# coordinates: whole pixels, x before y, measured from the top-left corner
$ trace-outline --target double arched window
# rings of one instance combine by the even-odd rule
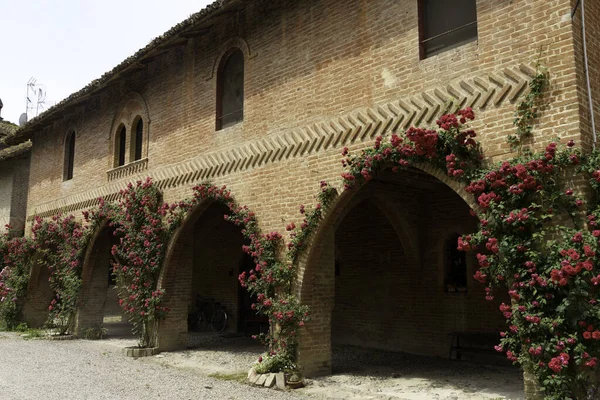
[[[75,145],[76,136],[74,131],[71,131],[67,136],[65,142],[64,156],[63,177],[63,181],[67,181],[73,179],[74,171]]]
[[[138,115],[134,120],[134,122],[131,127],[130,132],[133,132],[128,141],[127,132],[128,130],[124,123],[121,123],[117,129],[114,141],[114,168],[123,166],[128,162],[134,162],[140,160],[144,157],[144,120]],[[127,160],[127,155],[129,155],[129,160]]]
[[[217,78],[217,104],[216,129],[220,130],[236,124],[243,121],[244,107],[244,54],[240,49],[236,48],[226,53],[222,58],[219,66]]]

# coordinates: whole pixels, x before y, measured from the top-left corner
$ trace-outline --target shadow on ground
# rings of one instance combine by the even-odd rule
[[[511,366],[489,365],[407,354],[387,351],[368,349],[352,346],[336,346],[333,351],[332,376],[310,380],[310,386],[303,390],[309,394],[335,399],[447,399],[451,400],[474,399],[524,399],[522,375],[519,369]]]

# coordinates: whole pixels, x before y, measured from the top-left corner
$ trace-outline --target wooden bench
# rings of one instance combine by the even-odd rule
[[[487,356],[497,356],[500,354],[495,350],[494,346],[498,344],[500,340],[500,336],[498,333],[486,332],[453,332],[449,334],[451,343],[450,346],[449,359],[461,360],[461,354],[481,354]]]

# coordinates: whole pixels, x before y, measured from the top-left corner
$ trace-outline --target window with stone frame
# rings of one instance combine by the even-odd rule
[[[64,153],[63,176],[63,181],[72,180],[74,175],[74,169],[75,147],[75,140],[76,136],[74,131],[71,131],[67,136],[65,143]]]
[[[477,21],[476,0],[418,0],[419,18],[420,56],[421,60],[478,39],[477,27]]]
[[[447,239],[445,243],[444,256],[445,271],[444,278],[444,287],[446,292],[467,292],[467,262],[466,253],[463,251],[459,251],[457,247],[459,235],[458,233],[452,233]]]
[[[239,49],[233,49],[224,55],[219,66],[217,78],[217,94],[216,117],[216,129],[220,130],[236,124],[243,121],[244,107],[244,53]]]

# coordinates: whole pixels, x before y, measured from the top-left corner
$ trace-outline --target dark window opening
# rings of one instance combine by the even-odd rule
[[[466,253],[457,249],[459,234],[452,234],[448,239],[445,246],[446,247],[445,256],[446,269],[445,280],[445,290],[449,292],[467,292],[467,268]]]
[[[68,136],[65,145],[65,151],[64,172],[63,179],[65,181],[73,179],[74,167],[75,145],[75,132],[71,132]]]
[[[420,0],[419,5],[420,47],[420,55],[421,59],[426,58],[477,39],[477,23],[476,0]]]
[[[243,120],[244,95],[244,56],[241,50],[237,49],[223,57],[217,79],[217,114],[216,129],[219,130],[237,124]]]
[[[125,160],[126,132],[126,128],[122,127],[118,135],[118,165],[116,166],[122,166],[125,164]]]
[[[143,123],[142,119],[139,119],[136,128],[134,154],[134,160],[136,161],[141,159],[142,157],[143,131]]]

